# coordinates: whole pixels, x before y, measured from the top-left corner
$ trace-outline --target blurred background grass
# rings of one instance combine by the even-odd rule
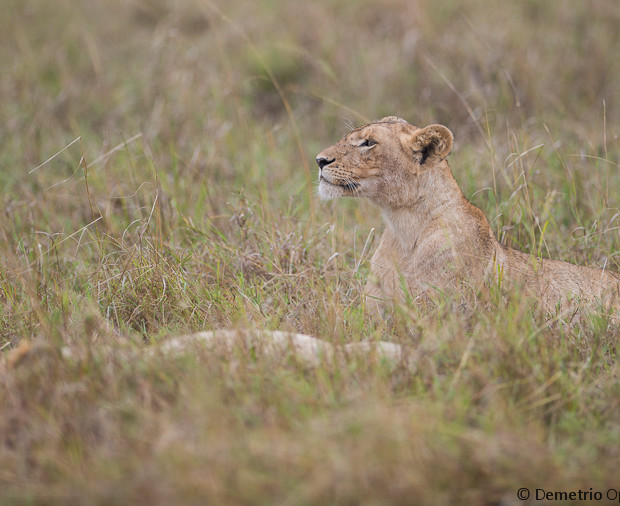
[[[497,3],[478,0],[436,2],[423,0],[285,2],[281,0],[214,2],[194,0],[68,1],[4,0],[0,28],[0,348],[6,353],[26,338],[45,347],[14,371],[3,371],[0,485],[10,502],[57,501],[163,503],[182,496],[183,502],[270,503],[355,503],[492,504],[514,499],[518,486],[561,487],[612,486],[619,460],[617,329],[594,317],[571,329],[548,327],[517,296],[487,312],[481,307],[459,312],[453,299],[429,312],[399,307],[390,326],[367,318],[360,299],[373,239],[381,229],[380,214],[365,201],[318,202],[315,193],[314,155],[356,125],[394,113],[420,126],[436,121],[450,127],[457,137],[450,164],[467,197],[484,210],[501,242],[532,253],[620,271],[619,170],[620,8],[615,0]],[[336,342],[380,338],[415,347],[427,360],[416,377],[394,375],[351,361],[350,370],[309,373],[294,365],[253,362],[234,374],[212,357],[182,362],[139,358],[130,366],[120,358],[68,364],[53,351],[62,345],[84,347],[156,340],[169,333],[229,326],[252,326],[300,331]]]

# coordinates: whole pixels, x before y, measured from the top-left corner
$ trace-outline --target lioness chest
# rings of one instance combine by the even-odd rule
[[[438,229],[435,233],[426,235],[407,248],[403,248],[402,241],[388,227],[382,236],[378,247],[371,260],[371,274],[366,290],[367,294],[373,297],[388,298],[400,297],[404,289],[414,297],[425,296],[435,292],[456,288],[464,279],[486,280],[493,271],[493,252],[491,247],[451,233],[446,229]]]

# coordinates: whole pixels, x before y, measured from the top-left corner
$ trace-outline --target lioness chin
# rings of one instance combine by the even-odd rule
[[[371,260],[371,278],[366,287],[367,301],[398,298],[401,294],[402,279],[413,296],[425,298],[434,291],[455,289],[463,282],[477,285],[501,282],[502,287],[518,286],[537,299],[544,310],[554,312],[559,309],[570,316],[576,305],[600,305],[617,312],[620,299],[620,275],[609,271],[570,264],[565,262],[534,257],[500,244],[496,239],[484,214],[465,198],[453,176],[446,158],[453,147],[453,134],[445,126],[433,124],[420,129],[397,117],[391,116],[353,130],[337,143],[318,154],[316,161],[319,167],[319,193],[322,198],[351,197],[366,197],[381,208],[386,226],[378,247]]]

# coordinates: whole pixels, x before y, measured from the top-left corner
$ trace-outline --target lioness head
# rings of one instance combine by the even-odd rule
[[[391,116],[358,128],[347,134],[337,143],[318,154],[316,161],[319,167],[319,195],[326,199],[347,196],[365,196],[380,205],[398,205],[399,198],[397,194],[408,193],[407,189],[416,184],[415,178],[425,172],[447,164],[443,161],[453,147],[453,136],[449,129],[441,125],[430,125],[421,129],[397,117]]]

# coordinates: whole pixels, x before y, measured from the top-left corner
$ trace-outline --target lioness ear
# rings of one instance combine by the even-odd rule
[[[436,158],[443,159],[448,156],[453,146],[453,134],[447,127],[437,124],[433,124],[414,132],[411,138],[411,148],[415,151],[422,153],[421,164],[430,158]]]

